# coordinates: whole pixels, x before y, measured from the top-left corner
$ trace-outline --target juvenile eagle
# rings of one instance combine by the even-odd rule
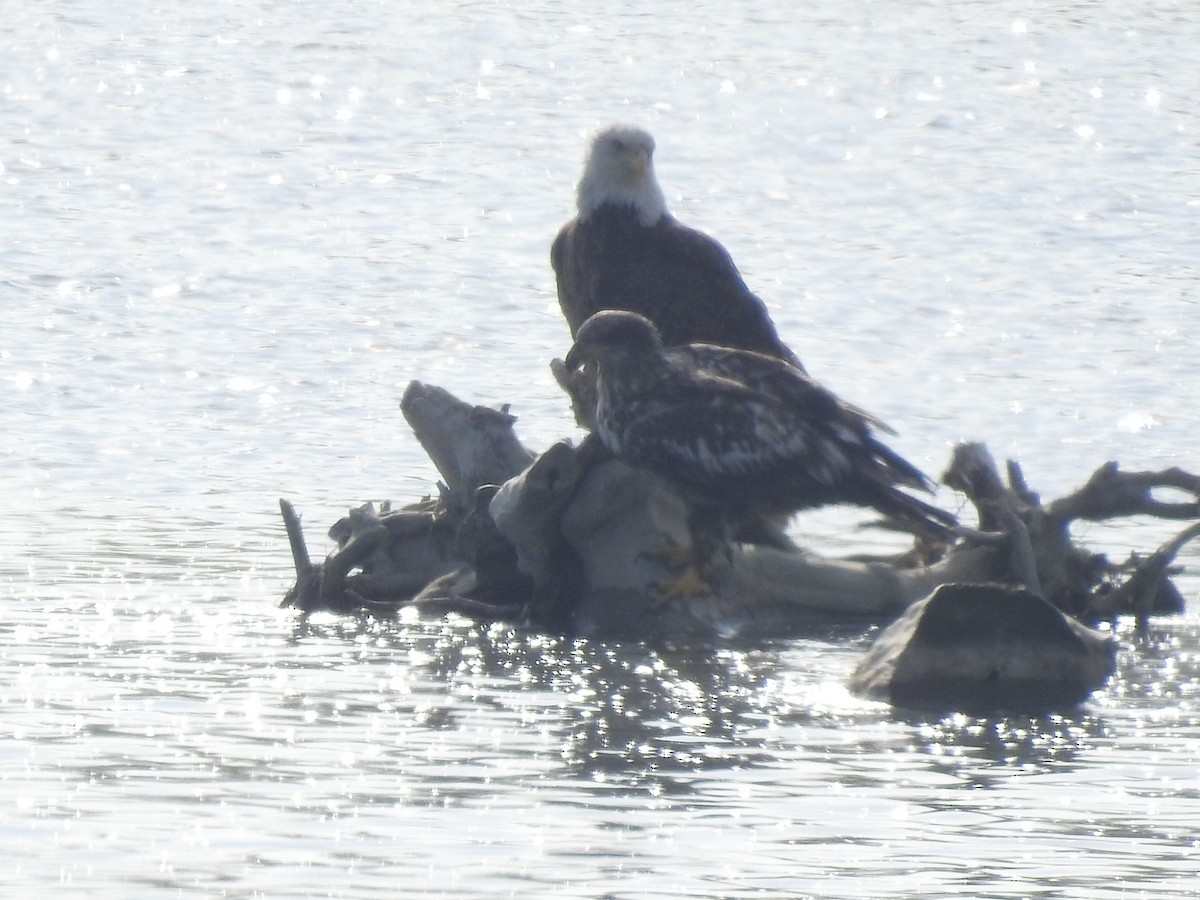
[[[571,371],[586,363],[596,366],[598,380],[595,434],[611,453],[631,464],[653,470],[693,499],[692,533],[696,564],[703,564],[734,529],[807,508],[839,503],[869,507],[902,521],[920,533],[948,536],[955,517],[903,492],[902,487],[930,490],[930,482],[912,465],[873,436],[873,429],[891,431],[872,416],[846,403],[793,366],[765,354],[705,344],[666,347],[651,321],[633,312],[610,310],[597,313],[581,326],[565,362]]]
[[[591,142],[577,190],[577,215],[560,230],[550,250],[560,306],[574,338],[586,319],[602,309],[617,308],[638,312],[657,327],[665,346],[705,342],[757,351],[800,365],[799,359],[781,341],[762,300],[749,290],[725,248],[710,236],[680,223],[669,213],[653,169],[654,138],[641,128],[615,124],[598,132]]]

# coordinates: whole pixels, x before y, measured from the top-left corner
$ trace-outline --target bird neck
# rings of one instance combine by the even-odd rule
[[[673,380],[674,372],[670,361],[664,353],[644,351],[618,354],[611,357],[600,365],[600,386],[602,390],[612,384],[619,383],[622,392],[632,396],[654,391],[665,382]]]
[[[653,174],[650,170],[635,184],[600,182],[586,177],[580,181],[577,191],[577,204],[580,221],[587,221],[603,207],[624,207],[632,210],[640,224],[649,227],[656,225],[667,213],[665,197]]]

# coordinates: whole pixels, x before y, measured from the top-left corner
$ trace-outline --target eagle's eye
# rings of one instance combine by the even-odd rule
[[[612,146],[616,151],[621,152],[627,148],[623,140],[616,138],[612,138]]]

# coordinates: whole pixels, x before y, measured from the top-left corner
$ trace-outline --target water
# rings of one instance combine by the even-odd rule
[[[319,555],[326,526],[364,499],[419,497],[436,477],[397,413],[402,387],[415,376],[482,403],[513,402],[521,437],[536,448],[576,431],[545,363],[567,347],[547,259],[550,238],[568,215],[586,133],[616,118],[645,123],[659,139],[658,168],[674,212],[723,239],[813,373],[899,427],[898,449],[936,474],[956,439],[984,439],[999,457],[1017,457],[1044,497],[1065,493],[1107,458],[1129,468],[1200,467],[1195,451],[1198,12],[1189,4],[696,4],[668,7],[400,3],[229,3],[189,7],[74,2],[13,8],[0,29],[0,292],[6,311],[0,342],[0,584],[6,612],[0,630],[0,832],[9,851],[0,869],[3,893],[66,896],[1059,897],[1196,897],[1200,795],[1200,550],[1185,548],[1180,585],[1193,609],[1139,637],[1123,629],[1118,676],[1081,711],[1053,718],[913,718],[849,697],[841,686],[870,635],[843,628],[767,645],[671,649],[550,639],[446,620],[373,625],[318,618],[306,629],[274,605],[292,579],[276,498],[297,503]],[[803,519],[797,530],[818,549],[850,553],[887,543],[830,512]],[[1170,537],[1170,523],[1134,521],[1079,529],[1089,544],[1119,556]]]

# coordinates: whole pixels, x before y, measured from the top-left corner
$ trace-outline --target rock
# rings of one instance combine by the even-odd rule
[[[1029,713],[1066,709],[1078,705],[1104,684],[1115,668],[1116,641],[1069,618],[1039,596],[1021,588],[991,584],[944,584],[910,607],[901,618],[883,630],[851,676],[850,687],[857,694],[903,707],[971,712],[1007,711]]]

